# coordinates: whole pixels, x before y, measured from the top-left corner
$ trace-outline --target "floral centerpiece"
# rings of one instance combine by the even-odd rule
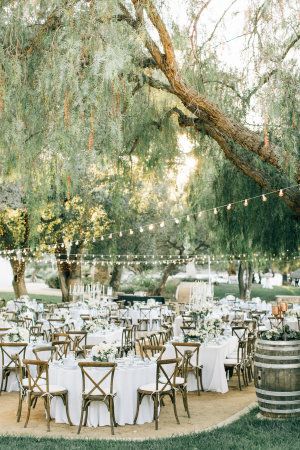
[[[28,342],[29,340],[29,333],[27,329],[19,327],[16,327],[11,329],[4,335],[3,340],[5,342]]]
[[[106,362],[115,358],[118,352],[117,344],[113,343],[101,343],[101,344],[93,346],[91,352],[91,356],[94,362],[95,361]]]
[[[222,330],[223,322],[216,318],[205,318],[201,323],[196,329],[192,329],[187,331],[184,336],[184,341],[195,340],[201,342],[203,342],[208,339],[212,339],[220,336]]]
[[[83,327],[83,331],[86,331],[90,333],[94,333],[98,331],[107,329],[109,326],[108,320],[103,318],[99,318],[97,319],[86,321]]]
[[[296,331],[292,329],[287,325],[284,325],[282,329],[277,328],[265,331],[260,334],[260,339],[264,340],[279,341],[300,340],[300,332]]]
[[[192,305],[190,312],[190,316],[192,317],[195,322],[199,322],[201,320],[205,319],[208,315],[212,313],[213,309],[213,305],[209,302],[205,301],[207,302],[203,302],[199,305],[195,304],[196,305]]]

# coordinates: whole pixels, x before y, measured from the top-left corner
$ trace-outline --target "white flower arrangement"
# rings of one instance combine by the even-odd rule
[[[27,329],[19,327],[15,327],[15,328],[10,329],[7,334],[5,334],[3,339],[5,343],[6,342],[28,342],[29,340],[29,332]]]
[[[95,333],[101,330],[104,330],[108,328],[109,326],[107,319],[101,319],[96,319],[88,321],[86,321],[83,327],[84,331],[87,331],[91,333]]]
[[[203,342],[208,339],[212,339],[217,338],[221,334],[223,323],[220,319],[207,318],[202,321],[202,322],[196,329],[192,329],[185,333],[185,340],[189,340],[191,338],[197,339],[198,341]]]
[[[95,361],[101,361],[103,362],[108,361],[115,358],[118,352],[118,349],[115,343],[101,343],[101,344],[93,346],[91,352],[91,356],[94,362]]]

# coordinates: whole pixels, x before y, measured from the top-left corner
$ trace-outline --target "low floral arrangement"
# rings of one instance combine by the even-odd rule
[[[5,342],[28,342],[29,340],[29,333],[27,329],[19,327],[16,327],[11,329],[4,335],[3,340]]]
[[[185,341],[192,340],[197,340],[203,342],[208,339],[213,339],[218,337],[221,333],[223,326],[223,322],[218,318],[213,319],[206,318],[196,329],[192,329],[185,333]]]
[[[191,307],[190,313],[191,317],[195,320],[204,319],[210,314],[211,314],[213,310],[213,306],[210,302],[204,301],[206,302],[202,302],[200,305],[196,305],[196,304]]]
[[[86,321],[83,327],[83,331],[86,331],[90,333],[95,333],[95,332],[107,329],[109,326],[108,320],[103,318],[99,318],[97,319]]]
[[[91,356],[93,360],[94,361],[107,362],[115,358],[118,352],[118,349],[115,343],[101,343],[101,344],[93,346],[91,352]]]
[[[278,329],[278,328],[265,331],[260,334],[260,339],[264,340],[277,341],[285,341],[296,340],[300,340],[300,332],[296,331],[292,329],[287,325],[284,325],[282,329]]]

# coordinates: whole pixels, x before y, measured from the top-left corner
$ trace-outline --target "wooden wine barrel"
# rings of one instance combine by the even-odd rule
[[[281,418],[300,417],[300,340],[290,341],[279,341],[257,340],[254,362],[254,375],[257,399],[261,414],[268,417]]]

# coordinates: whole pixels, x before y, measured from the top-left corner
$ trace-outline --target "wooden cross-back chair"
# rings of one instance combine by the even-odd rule
[[[68,390],[62,386],[52,385],[49,382],[48,361],[30,360],[25,359],[23,361],[28,377],[28,388],[27,392],[28,400],[28,406],[26,420],[24,426],[26,428],[28,424],[32,407],[36,404],[37,399],[43,399],[47,423],[47,431],[50,431],[50,402],[53,397],[57,397],[61,398],[65,406],[68,421],[71,426],[72,424],[69,413],[68,400]]]
[[[180,423],[178,417],[176,405],[176,388],[174,387],[180,361],[179,359],[175,358],[173,359],[159,360],[157,361],[156,378],[156,382],[140,386],[137,392],[137,409],[134,421],[135,425],[138,418],[140,405],[144,397],[149,396],[154,402],[154,413],[155,429],[158,430],[159,405],[162,405],[164,395],[165,396],[169,396],[173,405],[175,418],[178,424]]]
[[[2,327],[4,328],[0,328],[0,342],[2,342],[5,336],[9,331],[12,328],[8,327]]]
[[[136,329],[133,325],[132,327],[128,327],[123,329],[122,334],[122,338],[120,352],[121,356],[127,355],[130,350],[134,350],[135,334]]]
[[[85,331],[77,331],[73,330],[75,331],[68,331],[67,335],[70,341],[70,350],[75,352],[76,356],[77,355],[85,353],[83,348],[87,343],[87,332]]]
[[[142,350],[142,346],[146,344],[146,340],[145,337],[140,337],[135,340],[135,352],[141,356],[142,356],[143,352]]]
[[[55,347],[56,351],[56,358],[57,360],[61,360],[62,358],[66,357],[68,352],[69,348],[70,341],[68,340],[62,341],[58,340],[54,340],[50,343]]]
[[[247,340],[249,329],[245,326],[236,326],[232,327],[232,336],[233,336],[237,337],[238,341],[243,341]]]
[[[51,318],[53,319],[48,319],[49,324],[50,328],[50,332],[51,334],[65,331],[65,320],[63,319],[55,319]]]
[[[21,358],[25,358],[26,350],[28,343],[20,342],[10,342],[8,343],[0,342],[1,355],[2,369],[1,386],[0,391],[0,396],[2,391],[7,389],[8,378],[12,373],[16,374],[17,367],[13,358],[13,355],[18,354]]]
[[[271,329],[277,329],[282,331],[283,330],[284,320],[283,318],[271,317],[269,317],[269,320]]]
[[[42,330],[42,326],[40,325],[34,325],[36,326],[31,326],[29,329],[29,341],[31,341],[34,339],[32,338],[44,337],[44,332]]]
[[[47,346],[36,347],[33,349],[33,353],[37,360],[51,362],[55,359],[57,351],[55,346],[54,345],[51,345]]]
[[[189,359],[185,361],[186,365],[185,370],[189,373],[194,374],[197,384],[197,394],[200,395],[200,390],[204,391],[203,386],[202,377],[202,373],[203,365],[200,364],[199,360],[200,348],[201,344],[197,342],[172,342],[175,352],[176,358],[180,359],[181,362],[180,367],[180,372],[183,377],[183,361],[185,360],[184,355],[186,351],[190,351]]]
[[[114,436],[114,426],[117,426],[114,409],[114,397],[116,396],[116,392],[114,389],[114,377],[116,365],[115,363],[98,362],[79,362],[78,364],[81,370],[82,378],[82,404],[80,421],[77,434],[79,434],[83,425],[87,426],[88,410],[89,406],[93,401],[102,402],[106,405],[110,415],[111,433]],[[102,369],[98,371],[95,369]],[[89,383],[90,387],[87,387]]]
[[[246,362],[246,351],[247,341],[239,340],[236,355],[236,357],[232,358],[226,358],[224,363],[225,370],[228,374],[230,370],[232,374],[235,372],[237,376],[239,389],[242,390],[241,379],[242,375],[244,386],[247,386]]]
[[[156,355],[157,355],[157,360],[159,360],[161,359],[163,354],[165,351],[165,346],[159,345],[155,345],[143,344],[141,348],[141,356],[145,359],[152,360],[150,359]]]

